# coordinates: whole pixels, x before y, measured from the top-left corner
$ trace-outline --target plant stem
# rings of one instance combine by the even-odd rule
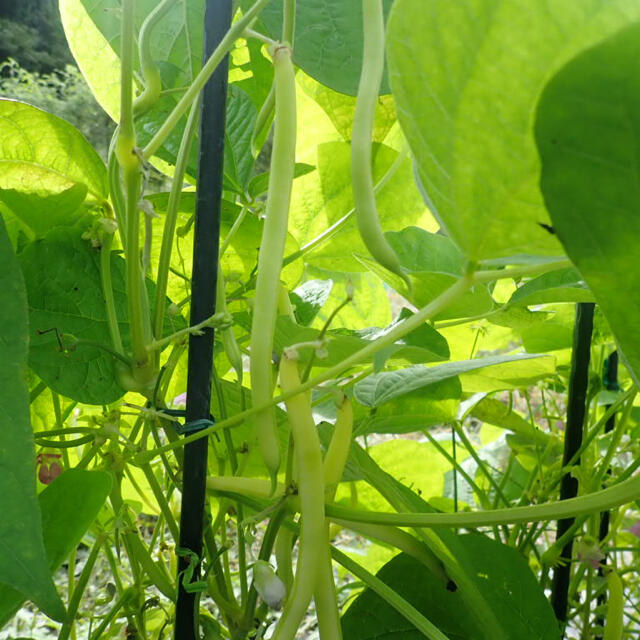
[[[399,323],[390,331],[316,377],[301,384],[297,389],[286,392],[272,398],[268,401],[250,408],[197,433],[188,436],[178,442],[168,444],[151,451],[145,452],[144,457],[149,459],[157,455],[205,437],[221,429],[236,426],[244,422],[248,418],[269,407],[274,406],[296,395],[308,391],[329,380],[333,380],[353,366],[371,357],[380,350],[392,344],[407,334],[421,326],[424,322],[442,311],[469,289],[472,283],[472,277],[467,276],[462,278],[427,305],[408,318]]]
[[[79,606],[100,551],[101,547],[104,542],[102,535],[99,535],[93,545],[82,571],[69,602],[67,620],[63,625],[58,636],[58,640],[68,640],[73,625],[75,621]]]
[[[327,516],[332,519],[349,520],[356,522],[368,522],[376,524],[386,524],[403,527],[444,527],[469,528],[528,522],[540,522],[562,518],[572,518],[631,503],[640,498],[640,477],[635,477],[602,490],[574,498],[529,506],[504,508],[487,511],[447,513],[381,513],[350,509],[333,505],[326,505]]]
[[[200,107],[200,99],[197,99],[192,106],[187,121],[176,160],[173,179],[168,201],[158,266],[156,285],[156,299],[154,329],[154,339],[162,339],[168,279],[169,270],[179,204],[182,192],[183,182],[188,162],[191,144],[196,132]]]
[[[487,270],[476,271],[474,277],[477,282],[481,283],[486,282],[490,282],[495,280],[508,278],[517,279],[525,277],[532,277],[543,274],[548,272],[571,267],[572,263],[567,259],[564,259],[556,261],[543,263],[539,265],[528,265],[503,269]]]
[[[361,580],[380,597],[397,611],[426,637],[432,640],[450,640],[439,629],[393,589],[374,575],[369,572],[345,554],[333,546],[330,551],[334,559],[348,571]]]
[[[282,42],[287,44],[293,48],[294,42],[296,11],[296,0],[284,0],[283,17]]]
[[[100,250],[100,267],[102,290],[105,301],[109,331],[113,348],[118,353],[124,355],[124,351],[117,316],[113,291],[111,272],[111,250],[113,242],[113,234],[109,233],[104,233]]]
[[[238,21],[231,26],[203,66],[201,70],[162,125],[142,151],[143,158],[147,160],[153,156],[164,142],[173,129],[207,83],[209,79],[226,57],[235,42],[252,22],[269,0],[258,0]]]

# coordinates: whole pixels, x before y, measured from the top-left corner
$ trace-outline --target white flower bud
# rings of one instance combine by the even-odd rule
[[[262,599],[270,608],[279,610],[286,596],[286,588],[282,580],[276,574],[274,570],[269,563],[259,560],[253,566],[253,579],[255,588]]]

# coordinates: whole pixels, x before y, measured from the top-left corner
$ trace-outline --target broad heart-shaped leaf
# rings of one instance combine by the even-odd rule
[[[367,255],[357,255],[358,260],[392,287],[408,298],[418,307],[423,307],[454,284],[464,274],[464,258],[450,238],[436,233],[431,233],[418,227],[412,226],[397,232],[390,231],[385,236],[395,251],[402,265],[413,284],[413,291],[409,292],[400,277],[385,269]],[[490,312],[495,306],[486,286],[476,284],[471,290],[465,293],[434,318],[441,319],[480,316]]]
[[[0,189],[0,214],[4,217],[9,235],[15,244],[17,236],[21,231],[30,240],[44,236],[53,227],[67,224],[72,225],[86,210],[82,207],[87,194],[87,187],[83,184],[76,184],[59,193],[44,195],[12,189]]]
[[[395,360],[413,362],[429,362],[445,360],[449,354],[447,342],[435,329],[425,324],[394,344],[388,355]],[[372,341],[391,330],[396,323],[392,323],[388,328],[371,328],[359,331],[344,329],[330,330],[326,332],[326,355],[320,358],[316,357],[313,365],[317,367],[332,367],[366,346]],[[319,340],[320,330],[310,327],[305,327],[295,324],[288,316],[278,316],[274,338],[274,353],[281,354],[285,348],[301,343],[308,343]],[[247,313],[238,313],[233,316],[237,324],[249,331],[252,322]],[[302,363],[307,362],[313,353],[310,348],[300,349],[299,358]]]
[[[508,305],[533,305],[563,302],[593,302],[593,296],[578,271],[574,268],[567,268],[546,273],[526,282],[515,291],[509,301]]]
[[[0,470],[0,582],[10,584],[35,603],[50,617],[60,620],[65,616],[65,609],[57,593],[49,571],[42,537],[41,516],[36,493],[35,470],[35,451],[29,413],[29,393],[27,381],[28,337],[28,308],[24,280],[3,223],[0,217],[0,324],[2,331],[0,344]]]
[[[30,310],[30,341],[29,364],[37,375],[59,394],[87,404],[110,404],[125,394],[116,381],[113,356],[93,346],[80,345],[73,351],[65,353],[60,351],[55,331],[38,335],[38,331],[57,330],[59,334],[71,334],[77,338],[110,346],[110,338],[100,276],[100,253],[92,248],[90,242],[82,239],[78,230],[60,227],[53,230],[43,239],[29,244],[19,256],[26,283]],[[111,267],[116,311],[125,348],[129,345],[124,259],[112,252]],[[178,316],[165,322],[165,334],[170,333],[185,326],[183,318]],[[152,306],[155,300],[155,286],[147,280],[147,288]]]
[[[544,446],[549,442],[550,436],[549,434],[536,428],[528,421],[517,412],[511,409],[502,402],[496,398],[488,397],[482,394],[479,399],[474,395],[475,403],[469,413],[480,421],[504,428],[522,437],[539,445]]]
[[[289,227],[290,231],[302,246],[314,240],[351,211],[352,215],[327,242],[318,245],[304,255],[304,261],[313,266],[334,271],[358,272],[366,270],[352,254],[368,254],[359,234],[353,210],[353,189],[351,181],[351,146],[345,142],[327,142],[317,146],[315,158],[310,161],[317,165],[317,171],[301,177],[294,182]],[[409,225],[427,226],[434,222],[427,210],[415,184],[411,161],[407,158],[378,192],[376,198],[380,220],[384,230],[400,230]],[[382,144],[375,144],[373,148],[373,178],[375,183],[380,182],[399,155],[396,150]]]
[[[336,91],[353,96],[357,94],[363,58],[363,33],[362,2],[358,0],[304,0],[297,3],[294,45],[294,62],[313,78]],[[266,33],[272,38],[278,40],[282,37],[283,0],[271,0],[261,12],[260,21]],[[385,72],[380,94],[390,93]],[[383,0],[385,15],[389,13],[393,0]],[[245,9],[251,6],[255,0],[242,0],[242,5]]]
[[[434,213],[470,259],[477,260],[522,253],[561,254],[561,245],[539,223],[550,223],[539,188],[539,167],[532,125],[536,103],[550,76],[577,53],[640,17],[640,3],[636,0],[555,0],[551,3],[525,0],[396,0],[389,18],[387,38],[390,81],[400,122],[417,163],[417,171]]]
[[[374,374],[354,386],[355,398],[363,405],[374,408],[410,392],[447,379],[480,369],[540,357],[533,354],[520,354],[516,355],[494,356],[470,360],[446,363],[429,367],[417,365],[408,368]]]
[[[470,577],[487,596],[505,628],[509,630],[508,639],[529,638],[539,640],[559,640],[560,632],[551,607],[524,557],[515,549],[479,534],[458,535],[456,549],[459,554],[458,559]],[[451,591],[424,566],[405,554],[400,554],[387,563],[376,576],[396,591],[430,620],[451,640],[485,640],[488,631],[481,630],[459,591]],[[409,624],[403,616],[371,590],[366,589],[352,604],[342,618],[344,640],[420,640],[424,636]]]
[[[415,432],[438,424],[449,423],[456,419],[457,411],[462,393],[461,383],[457,377],[452,377],[409,392],[393,399],[377,407],[374,413],[357,403],[354,407],[356,419],[363,417],[356,429],[357,435],[365,435],[369,433],[395,433],[399,434]]]
[[[416,533],[424,540],[442,561],[449,576],[458,586],[458,591],[466,604],[467,610],[474,615],[477,628],[482,634],[483,640],[513,640],[537,636],[520,635],[512,636],[510,632],[511,619],[507,617],[504,621],[495,613],[491,594],[484,589],[462,563],[464,553],[460,546],[460,536],[450,529],[439,528],[435,529],[417,529]],[[351,471],[355,476],[363,478],[381,494],[384,498],[397,512],[433,512],[434,510],[420,495],[381,468],[365,450],[354,442],[350,450],[349,463]],[[378,505],[379,511],[384,507]],[[396,444],[394,442],[382,444]]]
[[[108,193],[106,167],[97,153],[78,130],[64,120],[28,104],[0,98],[0,118],[2,122],[0,129],[0,189],[14,189],[18,191],[39,194],[58,193],[78,184],[85,185],[90,196],[97,201],[106,200]]]
[[[328,299],[333,287],[333,280],[308,280],[288,295],[293,307],[297,323],[303,326],[309,326]]]
[[[637,337],[640,318],[640,245],[640,188],[637,177],[640,166],[637,153],[640,140],[640,81],[632,60],[640,53],[640,26],[635,24],[571,61],[551,79],[542,96],[537,112],[536,135],[542,161],[541,187],[556,231],[567,252],[593,292],[609,323],[636,383],[640,383],[640,342]]]
[[[91,471],[72,469],[64,472],[42,491],[38,496],[42,520],[43,534],[49,572],[54,573],[77,545],[97,516],[111,488],[111,475],[103,471]],[[0,584],[0,628],[12,617],[25,600],[24,595],[8,586]]]
[[[204,0],[176,0],[150,35],[151,54],[160,71],[164,93],[154,106],[136,120],[139,146],[144,146],[158,129],[201,68]],[[117,0],[60,0],[61,17],[72,52],[99,103],[115,121],[119,119],[119,70],[121,2]],[[229,90],[225,144],[225,175],[227,188],[242,192],[252,172],[254,163],[250,146],[252,130],[257,111],[255,105],[245,91],[232,85]],[[159,159],[174,165],[186,121],[186,114],[156,154]],[[141,0],[135,3],[135,20],[138,31],[145,18],[158,4],[156,0]],[[187,172],[192,176],[197,176],[198,136],[191,145]]]

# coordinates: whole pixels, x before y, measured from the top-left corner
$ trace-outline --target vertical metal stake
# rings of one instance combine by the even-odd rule
[[[565,431],[563,465],[568,464],[582,444],[589,374],[590,352],[595,304],[591,303],[579,303],[576,308],[576,318],[574,334],[571,371],[569,383],[567,416]],[[568,563],[556,567],[553,574],[551,601],[557,619],[562,623],[566,622],[568,599],[568,593],[571,571],[571,560],[573,545],[573,538],[563,548],[561,556]],[[569,474],[562,477],[560,500],[576,497],[578,490],[578,481]],[[574,518],[558,520],[557,538],[561,537],[571,526]]]
[[[215,313],[215,296],[218,265],[220,219],[222,188],[228,66],[228,55],[203,89],[199,141],[199,161],[194,238],[190,324],[195,325]],[[208,442],[206,437],[185,445],[184,459],[182,501],[180,524],[180,545],[201,557],[206,484]],[[213,329],[206,329],[201,336],[190,335],[188,365],[186,422],[209,418],[214,334]],[[189,557],[178,558],[178,593],[176,609],[175,640],[198,640],[198,594],[187,592],[183,587],[181,574],[189,565]],[[207,0],[205,12],[204,59],[208,58],[227,32],[231,24],[232,0]],[[199,566],[194,573],[193,580],[198,580]]]

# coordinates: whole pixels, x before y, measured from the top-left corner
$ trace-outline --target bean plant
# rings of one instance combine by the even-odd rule
[[[15,613],[37,609],[59,638],[218,639],[274,638],[484,640],[636,637],[640,629],[638,566],[640,493],[637,391],[640,380],[640,193],[638,155],[640,124],[640,0],[208,0],[58,0],[70,48],[96,99],[115,124],[106,164],[72,124],[10,95],[0,98],[0,323],[0,623],[24,638]],[[213,365],[194,379],[190,366],[201,355],[198,339],[213,341]],[[206,493],[203,512],[184,516],[191,497],[187,477]],[[190,286],[204,254],[217,268],[217,277]],[[209,315],[194,322],[194,307],[203,295],[216,302]],[[167,175],[170,191],[157,193],[149,179],[152,168]],[[208,460],[200,476],[190,456],[195,442]],[[217,138],[202,124],[222,104]],[[109,567],[108,583],[89,593],[99,566]],[[215,234],[203,240],[200,224],[213,210]],[[205,157],[223,159],[223,175],[209,174]],[[222,32],[215,42],[203,38],[203,25]],[[182,544],[187,525],[198,534],[195,544]]]

